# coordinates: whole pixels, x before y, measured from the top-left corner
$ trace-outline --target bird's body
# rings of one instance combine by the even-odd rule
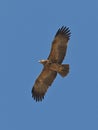
[[[64,77],[68,74],[69,70],[69,65],[67,64],[61,64],[63,61],[66,54],[66,52],[68,41],[70,36],[70,32],[69,28],[63,27],[58,30],[52,43],[51,51],[47,59],[48,60],[42,60],[39,62],[43,64],[43,66],[44,66],[42,71],[36,80],[34,85],[32,89],[32,97],[37,101],[41,101],[44,97],[45,94],[47,90],[54,80],[56,77],[58,72],[62,77]]]

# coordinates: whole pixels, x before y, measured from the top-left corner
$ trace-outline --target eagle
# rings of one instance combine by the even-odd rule
[[[60,28],[59,28],[55,35],[54,39],[53,39],[50,53],[47,59],[46,60],[42,60],[38,61],[43,65],[43,67],[42,71],[38,77],[35,81],[34,86],[32,88],[32,92],[31,90],[32,96],[36,102],[39,101],[43,101],[41,100],[45,98],[44,97],[48,89],[52,84],[57,75],[58,74],[59,74],[63,77],[67,76],[67,75],[69,72],[69,64],[62,64],[63,61],[66,54],[68,42],[70,38],[71,33],[69,27],[63,26]]]

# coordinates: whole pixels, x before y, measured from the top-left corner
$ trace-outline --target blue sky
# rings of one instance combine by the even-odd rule
[[[66,130],[98,130],[98,68],[98,14],[97,15],[98,9],[98,0],[83,0],[81,1],[77,0],[71,1],[73,0],[48,0],[50,1],[44,0],[40,1],[36,0],[1,0],[0,3],[0,130],[33,130],[48,130],[52,129],[59,130],[61,129]],[[42,70],[42,65],[38,63],[38,59],[45,59],[48,57],[50,50],[52,41],[56,32],[62,25],[69,26],[72,34],[69,43],[67,53],[64,63],[70,63],[70,71],[69,75],[65,78],[63,78],[58,75],[56,79],[46,94],[45,99],[41,102],[37,103],[32,99],[31,94],[31,90],[36,78]]]

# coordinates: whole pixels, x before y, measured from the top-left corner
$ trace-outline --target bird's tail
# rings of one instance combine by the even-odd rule
[[[51,63],[50,69],[57,72],[58,73],[63,77],[65,77],[69,72],[69,64],[63,64],[53,63],[52,65]]]
[[[63,77],[65,77],[69,72],[69,64],[64,64],[60,65],[60,66],[58,70],[58,73]]]

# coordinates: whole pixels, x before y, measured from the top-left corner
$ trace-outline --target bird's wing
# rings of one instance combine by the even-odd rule
[[[70,37],[70,33],[71,35],[69,28],[63,26],[63,27],[58,30],[52,43],[52,45],[50,53],[48,59],[53,62],[59,63],[63,63],[62,62],[65,56],[67,48],[67,44]]]
[[[37,101],[41,101],[44,97],[45,94],[47,90],[54,80],[56,78],[57,72],[50,70],[49,69],[44,67],[44,68],[41,73],[36,80],[34,85],[32,89],[32,97]]]

